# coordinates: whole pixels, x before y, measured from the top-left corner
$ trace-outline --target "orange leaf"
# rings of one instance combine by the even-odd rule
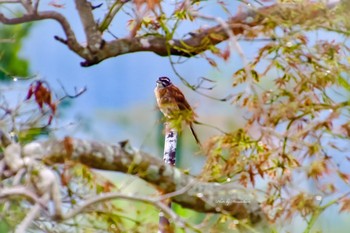
[[[249,178],[253,186],[255,186],[255,181],[254,174],[252,166],[249,166],[248,172],[249,176]]]
[[[154,10],[156,6],[160,5],[160,0],[147,0],[147,5],[149,9]]]
[[[160,0],[135,0],[133,1],[136,6],[138,9],[144,4],[148,5],[147,6],[147,9],[150,10],[154,10],[156,6],[160,5]]]
[[[103,192],[111,192],[112,188],[116,187],[114,185],[114,184],[109,181],[105,181],[103,184],[103,190],[104,188]]]
[[[211,66],[216,67],[217,67],[217,63],[212,59],[210,58],[206,58],[206,59],[209,63]]]
[[[340,203],[341,203],[340,213],[341,212],[346,212],[344,211],[349,212],[350,212],[350,198],[345,198],[343,199],[342,199]]]
[[[262,179],[263,177],[264,179],[264,172],[261,167],[261,165],[257,165],[256,168],[258,172]]]
[[[318,178],[322,176],[326,173],[328,173],[328,168],[325,160],[316,160],[311,163],[308,173],[308,177],[309,177],[313,178],[317,180]]]
[[[239,183],[246,187],[247,187],[247,182],[248,178],[246,174],[247,173],[242,173],[239,179]]]
[[[72,155],[74,147],[73,146],[73,141],[71,137],[66,136],[64,139],[64,141],[63,141],[66,152],[69,158]]]
[[[343,173],[339,171],[338,172],[337,171],[338,175],[345,183],[349,184],[350,182],[350,175],[345,173]]]

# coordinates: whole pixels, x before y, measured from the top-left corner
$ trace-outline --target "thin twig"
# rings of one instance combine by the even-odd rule
[[[237,39],[235,35],[232,30],[233,26],[228,24],[226,21],[219,17],[210,16],[201,14],[197,12],[190,12],[193,16],[208,20],[215,21],[220,24],[223,29],[229,38],[228,42],[231,53],[232,52],[236,51],[241,58],[243,63],[244,69],[249,81],[249,85],[250,89],[254,89],[253,88],[252,84],[254,80],[253,80],[250,67],[249,68],[249,63],[243,51],[243,50],[239,44]],[[243,27],[240,24],[236,26]],[[250,29],[248,26],[246,29]]]
[[[119,193],[104,193],[106,194],[101,194],[90,199],[85,201],[84,203],[78,206],[66,214],[63,215],[61,220],[65,220],[70,219],[79,214],[82,214],[84,210],[93,205],[103,202],[116,199],[123,199],[142,202],[151,204],[155,206],[161,210],[165,215],[169,217],[174,221],[183,226],[186,226],[195,229],[193,226],[183,219],[181,218],[165,204],[159,201],[158,198],[152,198],[141,196],[131,195]]]
[[[43,206],[44,206],[44,204],[40,198],[33,192],[27,187],[21,186],[12,186],[14,187],[6,188],[2,188],[0,191],[0,198],[12,198],[18,196],[22,196],[26,198],[30,201],[34,203],[38,203]]]
[[[63,84],[59,81],[58,81],[65,95],[58,100],[61,101],[65,99],[66,98],[68,98],[73,99],[78,97],[83,94],[83,93],[87,91],[87,87],[84,87],[78,90],[77,89],[76,87],[75,89],[75,93],[73,95],[68,93]]]
[[[16,228],[15,233],[25,233],[30,226],[38,215],[41,209],[42,209],[42,205],[38,203],[36,203],[31,209],[24,219]],[[46,203],[49,201],[50,195],[49,193],[45,193],[40,200],[41,201],[39,202]]]
[[[109,8],[109,9],[108,13],[107,13],[99,26],[99,30],[102,32],[106,30],[109,26],[113,20],[115,16],[123,6],[126,3],[130,1],[131,0],[116,0]]]
[[[160,201],[161,201],[171,198],[175,196],[181,195],[188,191],[193,185],[193,184],[197,182],[195,179],[191,180],[190,182],[180,189],[173,192],[162,195],[157,198],[156,199]]]

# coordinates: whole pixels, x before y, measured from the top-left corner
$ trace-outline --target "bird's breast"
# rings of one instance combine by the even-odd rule
[[[160,110],[164,115],[165,117],[170,118],[174,115],[174,113],[179,111],[179,108],[174,97],[173,96],[171,92],[168,88],[156,88],[155,91],[155,93],[157,101],[158,106]]]

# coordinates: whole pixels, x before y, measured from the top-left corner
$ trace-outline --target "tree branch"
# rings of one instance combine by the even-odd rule
[[[212,46],[216,45],[228,39],[227,29],[221,24],[204,30],[195,31],[187,34],[191,37],[184,39],[177,39],[169,40],[164,37],[158,36],[144,36],[138,37],[117,39],[106,43],[96,56],[94,61],[86,61],[81,65],[86,66],[91,66],[108,58],[130,53],[144,51],[154,52],[158,55],[163,56],[171,55],[189,57],[199,54],[207,50]],[[319,3],[305,2],[297,4],[279,4],[239,13],[228,20],[227,24],[232,31],[234,35],[241,35],[248,30],[253,30],[254,27],[259,25],[263,26],[267,18],[273,18],[277,20],[289,21],[295,25],[303,23],[307,20],[313,19],[316,17],[323,17],[326,13],[325,9],[332,9],[340,3],[340,0],[333,0],[324,5]],[[303,19],[300,18],[298,12],[303,12]],[[276,27],[277,23],[273,26]]]
[[[79,214],[82,214],[84,210],[92,205],[102,202],[103,202],[116,199],[123,199],[127,200],[143,202],[146,203],[151,204],[158,208],[179,225],[186,226],[191,228],[195,228],[194,227],[190,225],[190,224],[180,217],[170,208],[165,204],[160,201],[156,198],[153,198],[136,195],[131,195],[119,193],[104,193],[87,200],[82,204],[76,207],[63,216],[60,220],[67,220],[72,218]]]
[[[56,38],[68,45],[69,48],[80,56],[86,60],[80,64],[83,66],[91,66],[109,58],[118,56],[129,53],[144,51],[153,52],[161,56],[175,55],[178,56],[190,57],[201,53],[207,50],[211,47],[228,39],[227,30],[220,24],[204,30],[199,30],[188,33],[189,37],[184,39],[174,39],[170,40],[163,36],[144,36],[118,39],[106,42],[102,39],[101,32],[93,18],[92,9],[89,3],[85,0],[75,0],[77,9],[83,24],[88,44],[87,48],[82,47],[76,40],[75,36],[67,20],[59,13],[50,11],[34,13],[11,19],[7,18],[2,14],[0,14],[0,22],[7,24],[18,24],[33,21],[48,19],[53,19],[60,23],[67,37],[66,41],[60,38]],[[227,22],[234,35],[241,35],[248,30],[252,30],[256,26],[262,26],[275,27],[282,22],[288,22],[294,25],[304,24],[308,20],[323,17],[327,15],[327,10],[331,9],[340,4],[341,0],[332,0],[325,3],[304,2],[292,4],[277,4],[256,9],[252,9],[242,12],[231,18]],[[101,26],[103,31],[105,26],[110,24],[111,20],[107,15],[106,22]],[[113,8],[110,15],[114,14]],[[116,11],[120,8],[118,4]],[[128,1],[124,0],[120,4]]]
[[[26,216],[18,226],[16,227],[15,232],[16,233],[23,233],[27,232],[27,230],[39,214],[41,209],[43,208],[41,204],[37,203],[30,209],[30,210]],[[46,204],[49,200],[49,196],[51,196],[47,193],[42,196],[40,201]]]
[[[88,47],[92,53],[94,53],[100,49],[102,45],[102,38],[101,33],[98,29],[97,25],[94,19],[92,12],[92,8],[91,3],[85,0],[75,0],[76,7],[83,25],[87,41]]]
[[[224,212],[230,214],[238,219],[248,219],[253,223],[264,222],[266,218],[254,196],[251,191],[239,187],[233,184],[224,184],[200,182],[193,177],[182,173],[177,169],[170,165],[166,164],[160,159],[143,152],[130,149],[128,145],[107,145],[103,143],[92,142],[76,139],[66,138],[63,141],[51,140],[44,142],[39,142],[44,150],[44,160],[50,163],[62,163],[67,159],[82,163],[92,168],[121,172],[125,173],[130,172],[131,175],[135,175],[156,186],[165,193],[170,193],[181,189],[187,189],[182,194],[172,197],[172,201],[191,209],[203,212]],[[187,188],[189,184],[193,184],[191,187]]]
[[[21,186],[14,186],[10,188],[2,188],[0,191],[0,199],[5,198],[13,198],[17,196],[23,196],[27,198],[30,201],[34,203],[38,203],[42,205],[43,206],[45,206],[45,202],[44,204],[39,197],[27,187]]]

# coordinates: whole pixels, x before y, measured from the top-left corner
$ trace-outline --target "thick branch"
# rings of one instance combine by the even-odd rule
[[[128,149],[128,145],[110,145],[69,138],[62,141],[52,140],[41,143],[45,153],[44,160],[49,162],[60,163],[68,159],[80,162],[92,168],[130,173],[137,176],[146,181],[153,184],[166,193],[170,193],[188,186],[188,184],[193,185],[183,193],[177,196],[172,197],[172,201],[176,202],[181,205],[202,212],[223,212],[228,213],[239,219],[250,219],[252,223],[265,222],[265,216],[257,202],[249,191],[234,185],[230,184],[207,183],[198,181],[194,178],[181,172],[172,166],[166,164],[160,159],[143,152],[135,151]]]
[[[85,0],[75,0],[76,7],[83,25],[87,41],[88,47],[92,53],[94,53],[98,50],[99,50],[102,44],[102,40],[101,33],[98,29],[97,25],[94,19],[92,12],[92,8],[91,3]]]
[[[80,64],[83,66],[91,66],[111,57],[115,57],[124,54],[142,51],[150,51],[162,56],[172,55],[190,57],[203,52],[207,50],[211,47],[228,39],[227,30],[221,24],[204,30],[199,30],[188,33],[189,37],[185,39],[178,39],[168,40],[162,36],[145,36],[133,38],[124,38],[118,39],[108,42],[104,42],[101,37],[101,33],[96,23],[93,18],[92,9],[89,3],[85,0],[76,0],[76,6],[85,30],[89,50],[83,47],[77,43],[75,36],[68,23],[64,17],[58,13],[54,12],[41,12],[12,19],[8,19],[2,14],[0,14],[0,22],[7,24],[16,24],[33,21],[47,19],[53,19],[59,22],[62,26],[67,36],[67,41],[59,39],[70,47],[69,48],[80,56],[86,60]],[[267,26],[270,30],[279,25],[287,22],[293,25],[303,24],[308,20],[327,16],[327,10],[336,7],[341,1],[339,0],[330,0],[327,4],[308,2],[310,1],[293,4],[276,4],[271,6],[254,9],[245,12],[241,12],[228,20],[227,24],[235,35],[243,34],[256,26]]]
[[[86,61],[81,65],[86,66],[91,66],[108,58],[130,53],[144,51],[153,52],[161,56],[175,55],[178,56],[190,57],[201,53],[207,50],[212,46],[216,45],[228,39],[227,29],[221,24],[204,30],[187,33],[191,36],[184,39],[174,39],[169,41],[165,37],[157,36],[145,36],[133,38],[127,38],[117,39],[106,43],[96,56],[94,61]],[[232,31],[234,35],[241,35],[259,25],[262,26],[277,27],[279,23],[287,21],[295,25],[301,24],[308,20],[314,19],[317,17],[323,17],[327,14],[327,10],[335,7],[341,0],[332,0],[325,5],[310,2],[295,4],[279,4],[239,13],[228,20],[227,24]],[[267,19],[273,19],[274,24],[268,21]]]

